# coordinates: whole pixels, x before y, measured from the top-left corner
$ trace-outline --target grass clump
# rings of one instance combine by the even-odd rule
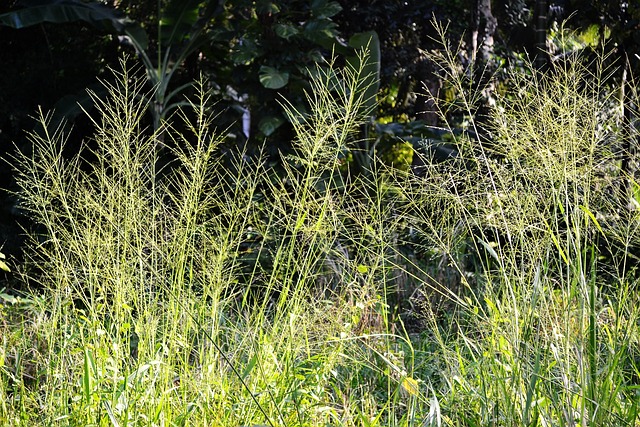
[[[453,103],[441,105],[442,118],[466,117],[466,128],[453,139],[451,159],[423,159],[419,175],[384,168],[372,158],[360,175],[346,173],[345,153],[358,149],[358,128],[366,112],[364,58],[340,70],[331,63],[314,71],[307,116],[284,103],[297,135],[294,152],[274,171],[263,157],[230,152],[208,111],[207,83],[199,82],[193,102],[152,135],[142,128],[145,106],[142,82],[125,70],[117,74],[109,100],[99,101],[90,161],[62,155],[65,137],[60,129],[32,137],[33,151],[13,158],[25,208],[40,226],[32,241],[33,256],[29,278],[41,286],[24,300],[0,306],[0,421],[12,425],[136,425],[555,426],[638,425],[638,283],[629,249],[638,244],[639,211],[631,210],[621,180],[635,181],[622,174],[618,153],[623,138],[613,96],[605,84],[605,63],[587,64],[570,57],[547,74],[512,72],[509,89],[499,96],[486,118],[475,115],[482,90],[468,85],[470,71],[459,68],[454,51],[433,57],[456,96]],[[407,294],[410,289],[422,329],[405,330]]]
[[[453,104],[441,106],[443,118],[462,115],[471,118],[467,130],[453,142],[459,156],[443,164],[425,161],[424,174],[409,191],[417,203],[413,214],[425,244],[449,259],[468,295],[450,320],[456,326],[444,329],[433,320],[429,342],[435,341],[438,355],[440,407],[446,407],[451,425],[542,426],[637,425],[639,403],[636,382],[638,370],[638,279],[630,265],[630,246],[638,243],[639,212],[627,209],[629,195],[619,192],[621,180],[633,179],[620,173],[619,149],[625,134],[620,129],[620,112],[615,109],[615,92],[604,83],[607,71],[604,59],[589,64],[574,56],[559,62],[544,76],[529,65],[525,73],[514,71],[509,75],[510,90],[498,97],[487,118],[473,115],[482,90],[466,86],[468,70],[461,70],[451,53],[432,57],[459,96]],[[416,197],[414,188],[418,188],[423,197]],[[455,242],[467,242],[461,249]],[[419,206],[433,206],[422,211]]]
[[[95,161],[87,162],[80,156],[64,157],[65,136],[61,129],[49,129],[47,115],[39,117],[47,133],[31,136],[33,151],[13,158],[24,208],[40,226],[33,236],[32,280],[38,283],[42,297],[33,298],[35,316],[23,323],[9,322],[2,328],[15,334],[4,335],[0,419],[12,425],[311,425],[356,422],[345,415],[338,391],[351,377],[357,328],[365,329],[363,317],[381,291],[341,249],[337,238],[344,234],[349,196],[339,183],[339,157],[360,123],[362,68],[347,67],[343,72],[330,65],[317,72],[309,117],[300,117],[289,107],[298,135],[295,153],[278,175],[267,169],[263,157],[249,158],[241,153],[223,154],[224,133],[217,132],[213,118],[207,115],[209,101],[206,83],[199,83],[193,103],[154,135],[142,128],[145,110],[142,81],[126,70],[116,73],[115,84],[104,83],[111,94],[105,101],[96,97],[95,136],[85,149]],[[356,412],[367,419],[380,410],[372,400],[369,409]],[[27,378],[19,373],[26,362],[36,373]]]

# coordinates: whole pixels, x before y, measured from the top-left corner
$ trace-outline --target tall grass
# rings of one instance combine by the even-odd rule
[[[24,208],[40,226],[31,243],[33,254],[30,280],[37,281],[42,298],[34,299],[30,313],[18,328],[13,320],[2,330],[19,330],[13,336],[3,335],[0,421],[12,425],[279,425],[357,424],[356,418],[373,419],[381,410],[374,400],[361,393],[365,408],[349,409],[349,393],[342,388],[352,380],[353,365],[360,369],[357,334],[365,330],[385,336],[387,329],[365,318],[383,305],[374,264],[365,257],[353,262],[338,242],[356,208],[340,178],[340,157],[360,124],[364,101],[360,89],[365,60],[356,68],[350,66],[341,71],[331,64],[318,68],[310,96],[311,114],[305,118],[286,105],[297,132],[296,151],[278,175],[266,167],[264,157],[252,158],[220,149],[226,140],[208,113],[210,105],[206,83],[200,82],[192,104],[161,129],[164,145],[142,128],[145,111],[143,81],[123,67],[113,83],[104,83],[111,95],[105,100],[96,97],[95,138],[90,142],[92,162],[63,155],[66,137],[61,129],[49,129],[47,115],[39,116],[46,134],[31,134],[32,151],[13,158]],[[161,150],[172,146],[168,165]],[[351,239],[365,239],[361,231],[349,235]],[[20,374],[29,365],[33,375]]]
[[[557,426],[636,425],[640,401],[637,388],[638,322],[638,280],[629,267],[631,242],[638,243],[639,212],[628,208],[629,195],[619,192],[622,177],[616,152],[622,144],[620,116],[614,93],[606,83],[608,70],[602,57],[590,64],[574,56],[558,62],[543,76],[528,63],[525,70],[508,71],[507,88],[487,117],[474,116],[476,101],[482,97],[482,88],[471,87],[466,76],[471,72],[459,66],[454,50],[432,56],[456,98],[450,103],[439,102],[445,122],[454,113],[468,117],[468,130],[454,141],[460,156],[443,164],[425,161],[424,178],[417,181],[410,192],[417,204],[413,214],[426,245],[445,254],[459,273],[467,298],[453,319],[457,326],[445,331],[434,321],[430,322],[437,346],[441,402],[452,425]],[[468,244],[464,249],[450,244],[457,235]],[[422,197],[416,197],[414,187],[418,187]],[[444,27],[439,27],[444,42]]]
[[[267,158],[228,150],[225,133],[215,128],[206,82],[199,82],[191,105],[174,116],[155,135],[142,128],[145,111],[142,81],[122,68],[104,101],[96,97],[95,131],[90,160],[62,155],[66,138],[61,128],[32,135],[33,152],[17,154],[11,161],[17,171],[23,207],[40,226],[31,243],[32,257],[26,279],[39,285],[26,300],[0,308],[0,422],[9,425],[135,425],[556,426],[639,425],[638,294],[629,248],[638,243],[638,210],[628,210],[628,195],[620,193],[622,176],[617,154],[621,134],[613,96],[606,89],[606,66],[569,58],[547,74],[513,71],[487,118],[474,117],[482,89],[471,86],[454,50],[433,56],[455,97],[451,104],[439,100],[443,119],[466,116],[467,130],[453,140],[458,156],[441,163],[425,157],[420,176],[384,168],[374,160],[362,175],[347,175],[344,152],[355,149],[367,100],[363,98],[365,58],[341,69],[331,62],[314,70],[307,115],[283,102],[296,132],[295,149],[279,170],[269,167]],[[413,300],[422,323],[421,331],[404,329],[406,291],[413,286],[424,295]],[[420,242],[407,252],[407,239]]]

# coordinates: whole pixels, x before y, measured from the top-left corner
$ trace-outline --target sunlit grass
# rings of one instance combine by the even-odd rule
[[[459,156],[441,163],[426,159],[420,176],[384,168],[374,158],[365,173],[345,179],[344,152],[354,149],[363,110],[363,66],[340,69],[332,63],[315,71],[308,116],[283,103],[296,132],[295,150],[280,169],[269,168],[265,157],[226,150],[225,134],[209,115],[207,82],[200,82],[191,106],[177,114],[154,136],[141,128],[145,112],[142,81],[125,70],[117,73],[107,101],[96,98],[93,162],[61,155],[66,139],[60,128],[32,136],[33,152],[17,154],[11,161],[17,173],[23,207],[40,227],[32,234],[30,262],[22,274],[35,289],[21,299],[0,298],[0,425],[383,426],[555,426],[638,425],[639,295],[628,249],[638,243],[638,210],[630,210],[618,164],[619,126],[602,64],[585,64],[572,57],[544,77],[532,71],[510,75],[511,89],[500,96],[482,128],[472,115],[484,91],[470,86],[453,50],[433,57],[459,98],[441,108],[444,123],[454,108],[467,118],[467,131],[453,141]],[[422,326],[408,330],[403,322],[409,302]],[[39,120],[48,129],[46,113]]]
[[[79,155],[70,159],[62,155],[66,138],[61,129],[49,129],[46,114],[39,119],[48,133],[31,135],[33,151],[14,157],[24,208],[41,227],[33,237],[31,267],[24,279],[38,283],[29,307],[37,315],[22,323],[10,317],[3,325],[2,404],[0,419],[12,425],[281,425],[359,424],[357,418],[372,419],[390,409],[367,397],[367,384],[354,384],[364,363],[378,376],[390,367],[395,371],[384,384],[395,389],[408,375],[401,359],[388,359],[389,325],[377,318],[386,318],[378,264],[365,251],[356,261],[338,242],[344,237],[361,240],[367,237],[347,224],[360,202],[348,194],[341,177],[339,158],[360,123],[363,99],[357,95],[363,69],[347,68],[340,72],[330,64],[316,73],[311,115],[297,124],[296,151],[280,174],[272,174],[261,157],[250,158],[241,153],[224,154],[219,148],[226,138],[207,114],[209,103],[205,82],[201,82],[191,108],[172,120],[184,123],[188,133],[180,133],[169,123],[159,131],[174,160],[160,169],[160,144],[141,127],[144,112],[142,81],[125,70],[116,74],[116,83],[105,85],[111,94],[107,100],[95,99],[98,109],[92,154],[98,160],[88,165]],[[367,406],[347,410],[350,387],[356,388]],[[372,354],[379,354],[384,364],[366,360]],[[375,218],[378,229],[385,217]],[[367,335],[364,347],[359,337]]]
[[[415,185],[424,196],[416,199],[414,214],[426,244],[445,253],[470,292],[454,318],[459,326],[441,333],[441,326],[431,321],[440,355],[440,405],[453,425],[516,425],[537,426],[636,425],[639,406],[636,382],[638,346],[638,280],[630,268],[628,247],[638,243],[639,212],[628,208],[628,195],[620,191],[627,177],[620,174],[617,153],[621,147],[620,114],[614,110],[616,93],[605,83],[605,61],[586,64],[577,56],[556,64],[548,74],[542,75],[529,66],[526,73],[514,70],[509,76],[510,90],[498,98],[482,128],[471,118],[468,132],[455,140],[460,157],[440,165],[426,161],[425,174]],[[433,56],[452,87],[458,88],[463,99],[441,110],[445,121],[454,108],[472,118],[474,100],[482,94],[482,88],[465,87],[466,73],[455,61],[455,54]],[[470,246],[462,252],[448,244],[457,232]],[[439,208],[436,213],[418,208],[430,202]],[[467,253],[473,257],[473,275],[463,273],[470,269]],[[450,237],[442,239],[443,228]]]

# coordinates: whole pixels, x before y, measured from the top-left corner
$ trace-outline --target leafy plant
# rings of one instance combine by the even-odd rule
[[[2,253],[0,251],[0,270],[2,270],[6,272],[10,272],[11,271],[10,269],[4,260],[6,259],[6,256]]]
[[[173,77],[182,66],[186,58],[194,52],[205,40],[205,29],[211,19],[222,12],[223,1],[208,1],[203,7],[200,1],[179,1],[175,0],[164,2],[157,24],[157,44],[152,51],[149,46],[149,37],[140,24],[133,22],[118,10],[98,3],[75,0],[55,0],[47,3],[26,1],[23,8],[0,15],[0,24],[19,29],[47,22],[59,24],[81,21],[122,35],[124,41],[135,49],[136,56],[144,65],[149,83],[156,89],[151,92],[152,96],[150,112],[153,118],[154,129],[159,129],[161,122],[171,110],[182,104],[176,97],[190,84],[172,88],[171,83]]]
[[[361,126],[367,122],[369,76],[366,54],[340,68],[334,60],[311,69],[306,113],[285,97],[282,104],[296,136],[280,170],[274,171],[265,156],[223,150],[227,136],[216,131],[216,119],[209,115],[210,86],[201,80],[188,108],[180,108],[158,128],[171,143],[175,162],[158,171],[156,134],[144,131],[145,77],[118,71],[108,99],[96,99],[94,163],[62,156],[64,134],[57,128],[32,136],[33,150],[14,157],[23,205],[44,229],[33,238],[28,280],[42,283],[42,294],[0,305],[0,420],[6,424],[124,425],[151,424],[235,425],[457,426],[636,425],[640,408],[637,397],[640,304],[630,249],[639,241],[640,219],[620,194],[621,167],[616,154],[621,143],[615,116],[607,113],[612,93],[601,83],[606,61],[588,64],[567,56],[547,75],[512,68],[508,86],[484,121],[492,139],[478,139],[473,104],[482,89],[471,86],[455,52],[443,49],[431,56],[454,95],[440,104],[442,118],[466,116],[468,126],[460,130],[451,125],[441,131],[455,156],[424,156],[420,174],[384,167],[373,154],[369,172],[344,178],[344,152],[360,149]],[[386,129],[406,137],[405,129]],[[293,39],[291,28],[279,32]],[[445,28],[436,25],[444,41]]]
[[[306,110],[304,89],[308,87],[308,71],[327,57],[327,51],[339,52],[352,60],[357,59],[356,50],[371,44],[372,51],[380,52],[376,33],[360,33],[353,36],[348,45],[339,41],[337,29],[331,18],[342,9],[335,1],[314,1],[310,6],[273,2],[235,2],[232,7],[219,0],[205,2],[172,0],[160,2],[155,34],[150,37],[140,23],[132,21],[122,11],[99,3],[76,0],[56,0],[46,3],[25,1],[22,8],[0,15],[0,24],[18,29],[49,22],[59,24],[81,21],[120,35],[122,42],[135,50],[136,57],[144,66],[150,86],[154,88],[149,110],[153,118],[154,129],[159,129],[161,123],[174,108],[185,104],[181,96],[191,83],[175,86],[175,78],[188,58],[199,51],[203,68],[209,68],[220,97],[226,99],[250,121],[249,111],[253,111],[255,127],[264,136],[270,136],[287,120],[280,108],[272,91],[286,89],[286,98],[302,111]],[[68,108],[69,112],[79,113],[78,101],[86,108],[90,100],[84,97],[76,97]],[[375,90],[371,86],[369,108],[374,100]],[[244,132],[247,136],[253,133],[248,122]],[[304,20],[300,21],[299,11],[307,9]],[[215,20],[219,29],[213,30],[210,25]],[[377,57],[368,66],[379,63],[379,52]],[[258,19],[247,19],[245,12],[252,16]]]

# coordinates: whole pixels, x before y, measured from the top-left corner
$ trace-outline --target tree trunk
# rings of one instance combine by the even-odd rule
[[[491,4],[491,0],[477,0],[474,15],[472,33],[472,45],[473,51],[472,58],[472,67],[470,67],[472,74],[474,90],[477,90],[482,96],[474,106],[474,130],[480,140],[485,140],[489,133],[486,125],[488,114],[488,110],[494,103],[495,82],[492,77],[496,67],[496,62],[491,59],[494,49],[494,35],[496,31],[498,22],[492,12]]]
[[[471,57],[474,62],[477,58],[482,63],[486,64],[493,52],[494,40],[494,36],[497,26],[497,19],[493,16],[491,8],[491,0],[477,0],[474,12],[473,26],[471,36]]]
[[[440,125],[442,119],[439,108],[440,93],[442,89],[443,83],[442,79],[438,74],[428,59],[425,58],[420,60],[417,69],[417,80],[422,83],[421,93],[416,97],[415,109],[418,118],[422,120],[429,126],[436,126]]]
[[[548,68],[549,58],[546,42],[548,30],[548,0],[536,0],[534,12],[535,49],[534,58],[534,65],[537,70],[544,71]]]

